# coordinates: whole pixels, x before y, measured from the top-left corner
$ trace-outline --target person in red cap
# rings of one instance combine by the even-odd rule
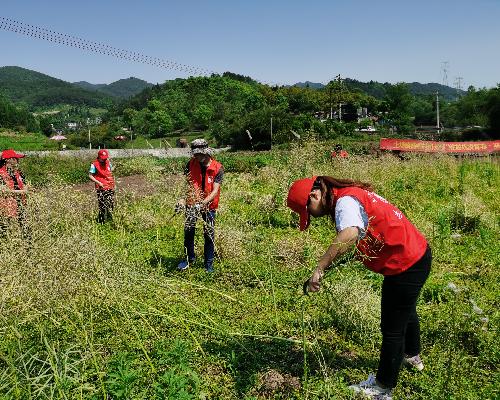
[[[26,199],[27,189],[24,176],[19,167],[19,159],[24,157],[25,154],[17,153],[12,149],[2,151],[0,158],[0,236],[5,237],[13,220],[17,220],[21,228],[22,235],[26,239],[30,238],[29,227],[26,220]]]
[[[300,230],[305,230],[310,222],[310,217],[330,216],[336,227],[337,235],[325,253],[319,260],[317,267],[309,279],[304,285],[304,291],[318,291],[324,274],[338,257],[354,246],[356,257],[369,269],[384,276],[381,299],[381,321],[382,343],[377,374],[370,374],[367,380],[349,387],[354,391],[363,393],[371,398],[392,399],[392,390],[396,385],[402,362],[421,371],[424,367],[420,355],[420,330],[416,304],[420,291],[430,272],[432,258],[431,251],[426,239],[399,209],[374,192],[370,184],[344,179],[338,179],[327,176],[319,176],[295,181],[289,189],[287,205],[300,216]]]
[[[102,149],[98,151],[97,159],[90,165],[89,176],[90,180],[94,182],[97,195],[99,212],[98,217],[98,222],[102,224],[108,221],[112,220],[112,214],[114,207],[114,203],[115,183],[112,171],[114,170],[109,159],[109,151],[105,149]]]
[[[336,144],[335,147],[334,151],[331,152],[331,158],[334,159],[338,158],[343,159],[345,159],[349,157],[349,155],[346,150],[344,150],[341,144]]]

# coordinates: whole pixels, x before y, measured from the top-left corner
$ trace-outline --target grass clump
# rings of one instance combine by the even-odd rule
[[[330,324],[338,329],[344,335],[361,343],[372,345],[380,341],[380,296],[372,287],[372,283],[353,274],[348,274],[340,272],[332,279],[327,281],[324,286],[325,306],[324,315],[325,323]]]

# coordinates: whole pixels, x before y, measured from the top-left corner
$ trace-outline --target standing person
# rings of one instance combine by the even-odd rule
[[[0,158],[0,236],[4,238],[7,234],[9,225],[16,219],[19,224],[23,237],[28,240],[31,238],[29,227],[26,220],[26,202],[27,188],[25,182],[25,178],[19,167],[19,159],[26,155],[20,153],[16,153],[13,149],[9,149],[2,152]]]
[[[207,141],[203,139],[195,139],[191,144],[191,149],[192,157],[186,166],[184,172],[187,178],[189,187],[187,197],[185,201],[186,207],[186,217],[184,231],[184,246],[187,259],[182,261],[178,265],[178,269],[182,271],[187,269],[195,259],[194,247],[195,229],[197,218],[201,215],[203,220],[204,240],[204,265],[207,272],[213,272],[213,265],[215,249],[214,241],[215,239],[215,218],[220,196],[220,186],[223,180],[224,172],[222,164],[215,160],[212,156],[212,150],[208,145]]]
[[[99,212],[98,217],[98,222],[102,224],[108,221],[112,220],[112,214],[114,207],[114,203],[115,183],[112,171],[113,171],[113,167],[109,159],[109,154],[108,150],[102,149],[98,151],[97,159],[90,165],[89,176],[90,180],[94,182],[97,195]]]
[[[362,392],[370,398],[383,399],[392,399],[392,390],[396,385],[402,361],[421,371],[424,367],[420,357],[420,331],[416,305],[420,291],[430,272],[432,256],[431,251],[425,238],[401,211],[373,191],[370,184],[344,179],[338,179],[327,176],[319,176],[295,181],[289,189],[287,205],[300,216],[300,230],[306,230],[312,217],[330,216],[336,225],[337,235],[333,242],[319,261],[317,266],[304,288],[314,292],[319,290],[324,273],[338,257],[356,244],[357,256],[367,268],[384,276],[381,300],[381,320],[382,342],[378,370],[376,375],[370,374],[367,380],[349,387],[356,392]]]

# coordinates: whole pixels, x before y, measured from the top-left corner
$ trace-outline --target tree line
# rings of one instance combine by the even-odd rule
[[[109,114],[109,120],[118,120],[138,134],[160,137],[177,132],[197,130],[207,132],[221,145],[231,144],[237,147],[259,146],[270,139],[272,123],[273,143],[287,142],[295,136],[314,132],[317,137],[327,138],[333,135],[351,134],[361,124],[366,125],[376,123],[380,129],[390,129],[401,134],[412,133],[418,126],[437,126],[437,96],[433,94],[411,95],[409,85],[404,83],[388,84],[378,88],[380,94],[379,98],[366,93],[357,85],[333,80],[320,90],[304,87],[279,87],[260,84],[248,77],[227,73],[208,77],[194,77],[169,81],[145,91],[129,101],[122,104]],[[462,127],[479,126],[489,136],[498,137],[500,97],[500,87],[489,89],[470,88],[453,101],[440,98],[440,123],[449,127]],[[364,120],[357,114],[363,109]]]
[[[436,94],[412,94],[408,83],[374,85],[369,95],[364,84],[351,80],[333,80],[322,88],[271,86],[259,83],[249,77],[227,72],[221,75],[171,80],[147,89],[126,101],[113,105],[108,105],[108,111],[99,127],[92,127],[93,133],[109,143],[114,136],[123,134],[122,128],[129,128],[134,136],[141,135],[152,138],[181,135],[191,131],[212,137],[220,146],[229,144],[239,148],[264,148],[268,146],[272,136],[272,143],[285,143],[297,137],[311,135],[323,139],[352,134],[356,128],[376,124],[379,130],[390,130],[406,136],[420,126],[436,126]],[[480,127],[482,137],[498,138],[500,130],[500,86],[489,89],[478,89],[471,87],[453,99],[439,98],[440,120],[445,127]],[[1,104],[0,127],[22,127],[30,131],[42,131],[50,135],[49,125],[59,119],[61,115],[33,117],[25,107],[13,104],[3,98]],[[83,122],[82,131],[75,134],[74,146],[85,146],[87,126]],[[89,117],[88,112],[79,107],[72,107],[76,119],[84,120]]]

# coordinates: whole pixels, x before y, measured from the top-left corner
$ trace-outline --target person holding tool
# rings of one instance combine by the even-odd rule
[[[115,183],[112,171],[113,171],[113,167],[109,159],[109,152],[105,148],[98,151],[97,159],[91,164],[89,172],[89,179],[95,183],[95,187],[97,194],[99,212],[98,215],[98,222],[102,224],[108,221],[112,220],[112,214],[114,206]]]
[[[318,292],[325,272],[339,256],[356,246],[356,256],[369,269],[384,276],[381,300],[381,320],[382,342],[378,370],[376,375],[370,374],[368,379],[350,387],[354,391],[374,399],[392,399],[392,390],[396,386],[402,362],[419,370],[424,368],[420,355],[420,329],[418,316],[416,310],[416,303],[421,289],[430,273],[432,257],[430,248],[425,238],[401,211],[382,197],[374,193],[370,184],[346,179],[338,179],[327,176],[319,176],[295,181],[290,187],[287,200],[287,206],[300,215],[300,230],[306,230],[312,217],[330,216],[335,224],[337,235],[330,246],[320,260],[312,275],[304,285],[304,291]]]
[[[184,248],[187,259],[181,261],[178,265],[178,269],[182,271],[186,270],[195,259],[194,244],[196,220],[200,217],[203,219],[204,241],[204,264],[206,272],[213,272],[213,265],[215,249],[214,241],[215,239],[215,218],[220,196],[220,186],[222,182],[224,174],[224,170],[222,164],[215,160],[212,156],[212,150],[205,139],[196,139],[190,144],[192,157],[187,164],[184,172],[187,178],[188,188],[187,198],[179,201],[178,204],[185,204]]]

